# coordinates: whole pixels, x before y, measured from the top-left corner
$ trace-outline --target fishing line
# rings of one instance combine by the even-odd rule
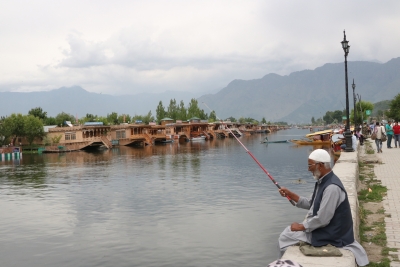
[[[226,126],[225,127],[240,144],[251,157],[258,165],[270,179],[277,187],[279,189],[281,189],[281,187],[270,174],[256,158],[247,148],[237,137],[225,123],[216,115],[216,118],[221,121],[222,125]],[[297,205],[296,204],[290,197],[286,195],[286,197],[293,206]],[[202,102],[210,111],[210,112],[214,111],[204,102]]]

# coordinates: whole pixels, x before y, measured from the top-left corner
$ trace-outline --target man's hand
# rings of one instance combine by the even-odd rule
[[[302,225],[304,224],[300,224],[295,222],[291,224],[291,231],[302,231],[306,230],[304,226]]]
[[[292,192],[288,189],[284,187],[282,187],[278,190],[280,194],[283,197],[288,197],[296,202],[300,201],[299,200],[299,196],[296,194]]]

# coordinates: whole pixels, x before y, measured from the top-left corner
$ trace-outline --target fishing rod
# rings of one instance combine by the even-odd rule
[[[251,157],[258,165],[270,179],[277,187],[279,189],[281,189],[281,187],[275,180],[272,176],[263,166],[257,159],[247,148],[237,137],[225,123],[216,115],[216,118],[222,122],[222,123],[228,130],[232,135],[240,144]],[[286,197],[293,206],[297,205],[296,204],[290,197],[286,195]],[[212,112],[211,108],[204,102],[202,102],[208,109]]]

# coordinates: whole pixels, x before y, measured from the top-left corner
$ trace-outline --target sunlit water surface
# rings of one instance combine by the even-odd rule
[[[301,221],[306,212],[294,207],[277,193],[277,188],[238,142],[231,138],[188,143],[176,143],[139,148],[123,147],[95,152],[76,152],[60,154],[26,155],[19,161],[0,162],[0,266],[86,266],[265,266],[278,257],[277,238],[284,227],[294,221]],[[281,186],[288,187],[301,195],[309,196],[313,187],[313,180],[307,170],[307,157],[314,147],[296,146],[290,143],[261,145],[265,133],[239,138]],[[281,140],[298,138],[308,134],[307,130],[291,129],[268,135],[269,140]]]

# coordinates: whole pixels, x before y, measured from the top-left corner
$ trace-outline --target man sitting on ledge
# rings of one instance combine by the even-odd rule
[[[284,198],[288,196],[297,203],[296,207],[309,210],[305,219],[302,223],[294,222],[283,231],[279,238],[279,245],[282,256],[287,247],[294,245],[301,241],[308,243],[315,247],[324,246],[330,244],[336,247],[352,251],[359,266],[364,266],[368,264],[369,260],[363,247],[354,239],[353,224],[350,206],[348,199],[347,193],[341,181],[333,172],[331,168],[331,158],[328,152],[322,149],[316,149],[309,155],[308,162],[308,169],[317,181],[311,199],[299,196],[283,186],[279,191]]]

